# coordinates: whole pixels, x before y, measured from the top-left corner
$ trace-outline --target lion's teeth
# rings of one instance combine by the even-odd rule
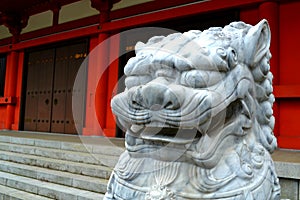
[[[243,107],[242,114],[243,114],[249,118],[251,118],[251,115],[248,107],[244,100],[241,100],[242,106]]]

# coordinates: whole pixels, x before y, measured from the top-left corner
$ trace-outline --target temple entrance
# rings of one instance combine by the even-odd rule
[[[72,111],[72,93],[77,91],[73,91],[73,85],[80,66],[87,54],[87,41],[82,42],[78,42],[71,45],[56,47],[28,52],[26,55],[27,76],[26,85],[26,99],[24,105],[25,109],[24,114],[24,130],[31,131],[52,132],[73,134],[77,133],[75,126],[77,122],[74,121]]]

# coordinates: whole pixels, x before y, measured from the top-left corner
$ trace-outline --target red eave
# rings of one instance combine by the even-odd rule
[[[185,4],[201,2],[202,1],[196,0],[180,0],[176,1],[162,0],[159,0],[148,2],[132,6],[116,10],[111,12],[110,17],[112,20],[117,19],[124,18],[130,16],[139,15],[139,14],[151,12],[159,10],[166,9],[172,7],[183,5]]]
[[[96,33],[99,32],[98,28],[98,24],[93,26],[87,27],[70,31],[63,32],[46,36],[32,40],[29,40],[25,41],[15,44],[8,46],[10,47],[4,46],[6,47],[0,47],[0,53],[3,53],[8,51],[9,50],[15,50],[15,51],[27,48],[46,44],[58,42],[66,40],[73,38],[85,37]]]
[[[88,17],[81,19],[69,22],[63,23],[64,24],[59,24],[53,27],[49,27],[41,29],[27,33],[22,34],[20,38],[21,41],[29,40],[30,39],[47,35],[49,35],[57,33],[71,30],[89,26],[97,24],[99,20],[98,21],[99,17],[97,16],[90,16],[92,17]]]
[[[47,44],[73,38],[91,35],[96,33],[117,31],[134,27],[147,25],[173,19],[196,15],[200,13],[205,13],[227,9],[255,5],[266,0],[242,0],[244,1],[236,0],[209,0],[192,3],[192,0],[183,0],[179,3],[186,2],[191,4],[180,6],[176,3],[169,3],[164,0],[164,4],[159,4],[158,1],[146,3],[115,11],[111,13],[112,18],[124,16],[128,18],[120,19],[102,24],[100,30],[98,30],[98,25],[99,17],[98,15],[78,20],[39,30],[21,35],[21,42],[10,46],[10,48],[5,46],[0,48],[0,53],[6,52],[10,50],[19,50],[19,49],[31,47],[43,44]],[[176,7],[161,10],[159,10],[171,5]],[[149,4],[153,5],[149,8],[145,8],[145,4]],[[140,15],[129,16],[135,14],[135,13]],[[141,12],[149,12],[147,13],[141,14]],[[139,11],[133,11],[133,8],[137,10]],[[85,27],[91,25],[93,27]]]
[[[24,1],[16,0],[1,0],[0,13],[1,16],[1,12],[4,13],[12,13],[26,15],[30,16],[39,13],[49,10],[53,9],[55,7],[59,7],[72,3],[79,1],[80,0],[60,0],[55,3],[54,1],[46,0],[28,0]]]
[[[206,13],[225,9],[232,8],[254,5],[265,1],[263,0],[246,0],[242,1],[238,0],[210,0],[206,1],[201,1],[193,4],[181,6],[182,7],[176,7],[165,10],[157,11],[153,11],[150,13],[143,14],[136,16],[134,16],[124,19],[113,21],[109,23],[105,23],[102,27],[102,31],[108,31],[127,28],[155,23],[183,17],[195,15],[201,13]]]

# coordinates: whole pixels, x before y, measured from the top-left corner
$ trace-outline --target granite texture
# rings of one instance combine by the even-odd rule
[[[117,199],[166,200],[201,199],[251,200],[255,199],[274,200],[280,199],[280,188],[279,183],[270,154],[276,148],[277,142],[273,134],[274,122],[272,107],[274,100],[269,60],[271,56],[269,49],[270,43],[270,30],[267,20],[263,20],[254,26],[239,22],[234,22],[224,28],[214,27],[202,32],[196,30],[164,36],[157,36],[152,38],[145,44],[140,42],[135,46],[136,56],[130,59],[125,67],[126,87],[125,91],[114,97],[111,103],[112,109],[118,120],[126,131],[125,145],[127,149],[121,156],[110,178],[107,192],[104,199],[108,200]]]
[[[281,199],[284,200],[298,200],[299,198],[299,181],[298,181],[294,179],[290,179],[280,178],[280,183],[282,191],[281,195]]]

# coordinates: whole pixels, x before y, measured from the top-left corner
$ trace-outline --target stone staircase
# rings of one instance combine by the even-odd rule
[[[113,139],[109,140],[102,137],[84,137],[64,135],[39,133],[0,131],[0,200],[4,199],[31,200],[47,199],[76,200],[98,200],[103,199],[109,177],[113,168],[117,161],[119,156],[124,150],[122,139]]]

